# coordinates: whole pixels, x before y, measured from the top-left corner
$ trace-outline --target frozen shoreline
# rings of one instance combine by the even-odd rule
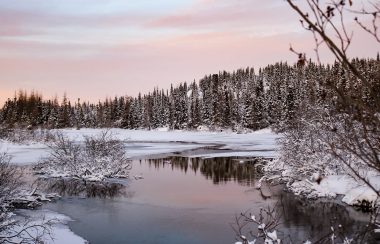
[[[24,222],[29,221],[29,225],[38,224],[44,221],[50,221],[53,223],[50,227],[50,232],[51,236],[43,236],[43,242],[45,243],[64,244],[68,243],[73,244],[85,244],[89,243],[86,240],[72,232],[68,226],[69,221],[76,221],[65,215],[55,212],[48,210],[45,209],[41,210],[16,210],[17,215],[15,216],[20,220],[18,221]],[[34,228],[31,233],[35,232]]]
[[[294,180],[291,167],[278,160],[274,160],[266,165],[265,170],[271,175],[267,177],[273,180],[279,180],[285,183],[288,189],[296,195],[304,196],[304,197],[312,199],[321,198],[336,198],[338,195],[342,197],[342,202],[350,206],[359,205],[364,202],[372,206],[380,204],[380,202],[375,191],[370,188],[369,186],[346,173],[332,174],[321,176],[320,182],[316,181],[313,176],[309,178]],[[369,171],[365,173],[367,179],[376,189],[380,189],[380,176],[377,172]]]
[[[228,131],[223,132],[201,131],[185,131],[179,130],[173,131],[169,131],[165,129],[151,130],[130,130],[114,128],[109,129],[113,136],[119,139],[126,141],[127,154],[129,158],[140,158],[153,155],[157,156],[174,153],[181,153],[206,147],[213,147],[217,146],[218,150],[211,150],[195,154],[188,153],[187,157],[200,157],[204,158],[223,157],[253,157],[276,158],[279,156],[279,146],[276,142],[281,136],[271,131],[271,129],[266,129],[244,134],[240,134]],[[365,200],[371,202],[376,202],[376,193],[368,187],[345,174],[339,175],[331,175],[325,176],[319,184],[309,179],[298,180],[287,186],[296,194],[312,198],[323,197],[335,197],[338,195],[343,195],[343,202],[352,205],[359,201]],[[12,157],[11,163],[19,165],[28,165],[37,163],[40,158],[46,156],[49,152],[49,148],[44,144],[37,142],[33,142],[29,144],[17,144],[2,140],[0,140],[0,151],[7,151]],[[64,129],[54,130],[62,133],[69,138],[78,142],[83,141],[85,136],[93,136],[105,129],[98,129],[84,128],[79,130],[73,129]],[[274,160],[272,167],[282,173],[278,177],[285,177],[290,169],[282,163]],[[370,179],[380,190],[380,176],[371,173]]]
[[[276,139],[280,137],[269,129],[265,129],[250,133],[244,134],[239,134],[231,132],[186,131],[171,131],[151,130],[152,131],[141,130],[110,129],[111,133],[117,138],[126,141],[127,152],[127,156],[131,158],[143,157],[149,155],[156,155],[187,151],[201,148],[209,146],[221,145],[220,150],[202,154],[196,156],[203,157],[228,157],[233,156],[256,157],[269,157],[273,158],[278,156],[277,150]],[[37,163],[40,158],[46,156],[50,149],[42,143],[18,144],[0,140],[0,151],[7,151],[12,157],[11,163],[19,165],[28,165]],[[84,128],[79,130],[73,129],[68,129],[54,130],[61,132],[69,138],[78,142],[84,141],[84,136],[91,136],[99,133],[104,129],[92,129]]]

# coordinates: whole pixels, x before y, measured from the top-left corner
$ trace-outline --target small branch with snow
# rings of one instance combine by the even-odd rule
[[[280,244],[282,240],[278,237],[276,228],[279,226],[280,216],[276,209],[268,207],[269,208],[261,208],[259,213],[257,217],[251,213],[245,212],[235,217],[235,223],[230,225],[236,234],[236,243],[247,244],[257,243]],[[247,232],[249,236],[245,235],[244,232]],[[251,237],[251,241],[249,240]]]

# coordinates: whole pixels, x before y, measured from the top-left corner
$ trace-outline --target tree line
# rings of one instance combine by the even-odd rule
[[[235,130],[248,129],[256,130],[273,125],[282,131],[293,124],[295,118],[299,116],[306,104],[323,105],[334,105],[335,110],[339,109],[338,95],[335,91],[324,84],[335,83],[342,87],[346,93],[351,93],[353,98],[358,98],[367,103],[373,102],[380,92],[380,84],[375,84],[371,89],[361,90],[360,84],[349,84],[350,78],[340,63],[329,64],[325,65],[309,62],[302,66],[292,65],[282,62],[267,66],[257,72],[252,68],[241,69],[231,72],[223,71],[216,74],[208,75],[196,82],[189,83],[185,82],[166,90],[154,88],[153,92],[135,97],[121,96],[96,103],[82,102],[78,99],[74,104],[64,95],[61,102],[56,98],[45,101],[39,92],[28,93],[21,90],[17,92],[14,97],[7,100],[0,111],[0,124],[8,128],[19,127],[42,127],[46,128],[87,127],[113,127],[133,129],[153,129],[167,126],[171,129],[196,129],[203,126],[213,129],[220,129],[227,128]],[[378,76],[380,69],[379,58],[375,59],[355,59],[351,62],[369,78]]]

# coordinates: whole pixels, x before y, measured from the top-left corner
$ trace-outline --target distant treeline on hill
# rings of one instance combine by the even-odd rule
[[[43,100],[42,95],[35,92],[28,94],[20,90],[14,98],[8,99],[0,111],[0,125],[7,127],[35,127],[54,128],[77,127],[114,127],[134,129],[152,129],[162,127],[168,127],[172,129],[195,129],[202,125],[211,128],[228,128],[236,130],[244,128],[255,130],[264,128],[270,125],[289,126],[305,104],[327,104],[332,105],[337,102],[337,95],[333,89],[330,90],[328,84],[334,84],[366,102],[371,103],[371,98],[380,95],[380,85],[374,83],[371,89],[363,90],[360,85],[352,81],[339,62],[332,65],[319,65],[310,62],[301,68],[283,63],[277,63],[266,67],[255,72],[253,68],[240,69],[231,73],[225,71],[215,74],[206,76],[198,82],[182,83],[175,87],[171,86],[170,90],[164,90],[154,89],[153,92],[135,97],[117,97],[94,104],[86,102],[69,103],[65,95],[60,103],[57,99],[49,100]],[[351,62],[367,77],[377,77],[380,73],[380,60],[369,59],[363,60],[355,59]]]

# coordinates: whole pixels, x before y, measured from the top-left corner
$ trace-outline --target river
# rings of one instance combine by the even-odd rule
[[[248,211],[257,215],[261,208],[270,208],[275,210],[279,215],[278,235],[285,239],[294,243],[302,243],[307,240],[317,240],[330,232],[332,226],[340,226],[345,233],[352,233],[364,229],[368,220],[368,216],[342,204],[337,200],[333,201],[307,201],[297,198],[293,194],[285,192],[281,186],[270,187],[266,186],[264,194],[255,188],[260,176],[254,168],[254,159],[235,158],[231,157],[203,159],[185,156],[171,156],[166,158],[133,160],[129,180],[125,182],[127,186],[119,191],[112,190],[112,195],[103,189],[96,197],[67,195],[58,201],[43,207],[67,215],[75,220],[69,224],[72,231],[88,240],[91,244],[113,243],[235,243],[236,234],[231,226],[236,226],[235,217],[242,212]],[[246,227],[246,231],[258,229],[253,225]]]

